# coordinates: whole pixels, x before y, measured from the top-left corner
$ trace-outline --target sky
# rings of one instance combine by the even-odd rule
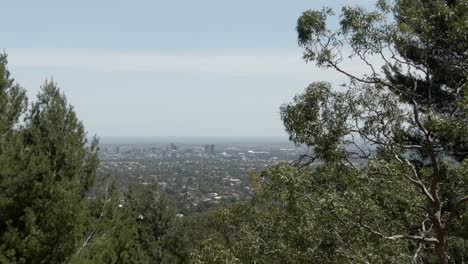
[[[338,10],[344,5],[372,6],[374,1],[274,0],[241,0],[231,1],[209,0],[142,1],[96,0],[66,1],[61,0],[17,1],[0,0],[2,10],[0,36],[1,48],[8,54],[9,68],[16,81],[28,91],[29,97],[32,101],[46,79],[55,81],[68,98],[89,134],[101,137],[156,137],[160,136],[183,137],[286,137],[278,109],[282,104],[290,102],[295,95],[302,92],[312,81],[344,82],[344,77],[333,71],[319,69],[312,64],[307,64],[301,59],[302,51],[298,46],[295,28],[297,19],[303,11],[327,6]],[[347,68],[357,70],[350,63]]]

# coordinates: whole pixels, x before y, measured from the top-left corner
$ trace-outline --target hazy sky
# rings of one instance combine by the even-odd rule
[[[112,136],[285,136],[279,114],[280,105],[289,101],[312,81],[325,80],[340,83],[344,78],[331,71],[323,71],[301,60],[302,51],[297,45],[295,27],[297,18],[307,9],[318,9],[325,5],[338,9],[343,5],[356,5],[371,6],[374,1],[271,0],[265,1],[242,0],[230,1],[213,0],[181,1],[98,1],[94,0],[68,1],[59,0],[23,1],[0,1],[2,10],[0,35],[1,45],[9,55],[9,66],[14,78],[27,89],[31,99],[35,96],[44,80],[53,78],[65,93],[89,132],[103,137]]]

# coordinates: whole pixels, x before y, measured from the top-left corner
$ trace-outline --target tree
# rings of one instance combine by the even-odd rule
[[[1,143],[5,144],[6,140],[7,134],[13,132],[15,127],[21,115],[26,109],[26,99],[25,90],[15,83],[13,78],[11,78],[9,70],[7,68],[7,54],[0,54],[0,127]]]
[[[130,185],[127,191],[117,189],[115,182],[104,179],[94,191],[87,204],[90,215],[82,243],[71,259],[71,263],[184,263],[177,254],[176,249],[180,249],[177,237],[168,237],[169,233],[173,234],[175,223],[175,211],[156,183],[145,185]]]
[[[327,165],[344,166],[370,179],[372,175],[405,181],[419,192],[413,197],[407,197],[405,210],[419,208],[419,219],[403,227],[402,234],[393,234],[382,232],[383,223],[355,222],[357,226],[383,239],[412,241],[418,245],[414,259],[423,260],[430,258],[427,251],[434,247],[434,253],[441,263],[448,263],[457,254],[451,246],[458,239],[466,239],[466,235],[456,231],[457,221],[467,223],[462,219],[466,216],[464,208],[468,201],[466,159],[468,136],[467,60],[468,18],[468,1],[422,0],[418,1],[398,0],[390,4],[385,1],[378,1],[376,10],[368,11],[360,7],[343,7],[341,15],[339,28],[334,30],[327,28],[327,17],[333,15],[333,11],[326,8],[320,11],[307,11],[299,18],[297,27],[299,43],[304,49],[304,60],[314,62],[320,67],[335,69],[349,78],[348,89],[343,92],[334,91],[328,83],[313,83],[291,103],[281,108],[282,118],[293,142],[313,147],[314,153],[313,159],[322,160]],[[361,61],[368,70],[368,74],[358,75],[344,68],[343,63],[348,59]],[[421,224],[416,235],[411,229],[417,222]],[[399,196],[398,190],[386,194],[393,197]],[[377,57],[380,63],[373,63]],[[376,150],[378,154],[374,155],[372,149]]]
[[[25,92],[19,85],[14,83],[7,68],[7,58],[6,54],[1,54],[0,57],[0,165],[0,257],[0,262],[8,262],[8,256],[15,254],[15,251],[7,245],[4,236],[11,224],[11,219],[16,218],[15,207],[16,209],[15,200],[13,199],[14,189],[11,188],[16,182],[14,177],[16,168],[22,157],[18,151],[22,146],[22,139],[18,122],[21,116],[26,109],[27,102]],[[15,243],[14,240],[8,243]]]
[[[407,209],[405,201],[415,196],[415,189],[403,182],[396,179],[379,177],[365,177],[360,173],[347,168],[328,165],[306,170],[289,164],[280,164],[269,168],[256,177],[262,182],[254,197],[246,203],[225,208],[218,213],[216,231],[210,233],[198,249],[193,252],[194,262],[201,259],[209,263],[221,258],[229,259],[234,263],[308,263],[410,263],[413,258],[413,253],[417,248],[408,241],[397,243],[390,239],[384,240],[372,233],[365,231],[358,223],[381,224],[379,232],[390,232],[404,230],[406,225],[418,219],[417,209],[413,208]],[[398,194],[390,197],[388,194],[393,192]],[[393,225],[388,225],[389,221],[394,221]],[[405,214],[400,213],[404,208]]]
[[[360,7],[343,7],[338,28],[334,30],[327,28],[327,18],[333,14],[332,10],[325,8],[320,11],[307,11],[299,18],[297,27],[299,43],[304,49],[304,59],[321,67],[333,69],[348,77],[347,89],[333,89],[331,84],[326,82],[314,82],[291,103],[281,106],[281,116],[293,143],[308,145],[314,151],[301,156],[296,166],[282,165],[270,168],[254,178],[258,190],[250,202],[219,211],[217,227],[194,254],[194,260],[217,261],[221,259],[249,263],[292,263],[301,262],[336,263],[345,260],[351,263],[462,263],[467,260],[468,220],[466,210],[468,178],[468,162],[466,158],[466,143],[468,138],[467,105],[467,1],[402,1],[393,2],[379,1],[375,10],[367,11]],[[342,65],[347,60],[360,61],[368,70],[367,74],[357,75]]]
[[[26,113],[27,102],[24,90],[12,80],[6,66],[6,55],[1,55],[0,60],[0,255],[0,263],[151,263],[155,262],[178,263],[178,257],[164,238],[173,226],[175,214],[168,201],[159,189],[157,184],[142,187],[134,185],[128,193],[117,190],[115,182],[110,182],[107,176],[95,187],[95,180],[98,163],[98,142],[96,137],[89,143],[82,124],[78,119],[74,111],[54,82],[46,81],[34,102]],[[24,116],[24,122],[20,121],[20,116]],[[173,236],[170,241],[178,241]]]
[[[0,191],[7,202],[0,205],[2,214],[0,234],[0,255],[2,261],[10,263],[62,263],[69,259],[75,250],[84,226],[84,202],[85,194],[93,184],[98,162],[97,157],[97,139],[88,144],[83,126],[76,116],[72,107],[68,105],[64,96],[53,82],[46,82],[29,112],[25,117],[24,125],[16,131],[19,135],[15,145],[10,142],[5,145],[15,146],[9,154],[9,162],[2,167]],[[12,127],[18,126],[19,111],[11,122]],[[18,102],[11,105],[22,105]]]
[[[163,193],[159,188],[157,181],[147,185],[132,185],[127,196],[128,205],[133,212],[133,216],[136,222],[137,234],[136,242],[144,253],[148,256],[149,263],[175,263],[170,253],[172,247],[177,245],[167,245],[165,242],[165,236],[172,229],[175,219],[175,213],[174,209]]]
[[[138,239],[137,216],[128,202],[124,200],[124,194],[118,189],[115,181],[108,176],[100,181],[89,197],[86,206],[88,213],[86,227],[78,248],[71,258],[70,263],[113,263],[149,263],[149,256],[138,246]]]

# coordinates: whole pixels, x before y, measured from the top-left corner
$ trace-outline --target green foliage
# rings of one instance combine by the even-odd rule
[[[269,168],[255,179],[257,192],[250,202],[222,210],[218,213],[216,229],[195,252],[193,261],[215,262],[221,260],[246,263],[335,263],[343,261],[351,263],[464,263],[468,258],[466,244],[467,215],[466,204],[468,202],[466,160],[468,136],[467,93],[467,46],[468,4],[467,0],[449,1],[438,0],[422,1],[397,0],[393,2],[379,1],[375,10],[368,11],[360,7],[343,7],[338,29],[327,28],[327,18],[335,14],[327,7],[319,11],[306,11],[298,20],[297,30],[299,45],[304,48],[304,60],[314,62],[317,66],[336,70],[349,78],[346,91],[336,92],[329,83],[315,82],[289,104],[281,106],[281,117],[292,142],[310,146],[314,153],[303,156],[320,163],[300,169],[285,165]],[[357,75],[343,66],[343,62],[349,59],[368,68],[367,74]]]
[[[294,98],[294,103],[289,105],[285,105],[281,107],[282,118],[284,122],[286,130],[290,136],[290,140],[297,144],[306,144],[314,147],[315,152],[319,155],[321,159],[328,161],[341,160],[343,151],[341,147],[343,143],[343,137],[350,132],[347,123],[349,117],[351,104],[347,105],[345,101],[350,99],[347,94],[332,92],[330,84],[322,82],[318,82],[310,85],[304,94],[299,95]]]
[[[397,237],[414,242],[416,261],[430,262],[437,257],[441,263],[447,263],[450,258],[464,261],[467,257],[463,250],[453,251],[451,241],[464,232],[454,230],[452,220],[467,213],[462,209],[466,200],[466,174],[455,172],[466,157],[468,137],[468,117],[465,110],[467,77],[467,30],[463,31],[468,22],[467,1],[445,1],[441,0],[421,1],[410,1],[400,0],[390,4],[381,0],[375,10],[368,11],[360,7],[343,7],[340,19],[340,28],[333,30],[323,26],[323,22],[331,13],[325,10],[312,16],[307,11],[298,21],[298,33],[299,43],[304,49],[306,60],[315,62],[317,66],[334,69],[350,78],[347,92],[333,92],[330,86],[324,89],[324,83],[314,83],[303,94],[296,97],[293,103],[282,107],[282,117],[290,137],[294,142],[308,145],[314,148],[315,157],[329,164],[337,162],[355,171],[369,170],[362,175],[378,175],[392,180],[390,185],[381,186],[381,191],[393,199],[401,194],[401,183],[412,184],[416,192],[397,200],[402,205],[399,212],[407,212],[411,208],[419,208],[414,217],[399,220],[397,214],[384,220],[394,226],[399,225],[407,229],[383,231],[349,218],[357,213],[349,215],[347,221],[353,221],[373,234],[379,234],[382,238],[397,240],[395,236],[385,235],[396,231],[412,235],[403,235]],[[347,59],[355,59],[367,67],[368,73],[361,76],[344,69],[342,63]],[[376,200],[370,196],[358,198],[366,209]],[[411,230],[419,224],[419,236]],[[375,64],[375,57],[382,61],[381,65]],[[362,193],[368,193],[372,190],[360,189]],[[371,149],[378,150],[377,155],[372,154]],[[347,55],[346,45],[352,49]]]
[[[176,238],[169,235],[175,232],[175,213],[169,202],[159,189],[157,184],[142,186],[131,186],[129,192],[123,193],[115,189],[115,183],[110,183],[106,180],[99,184],[102,188],[95,192],[101,195],[88,198],[88,205],[89,215],[87,227],[82,244],[72,258],[71,263],[183,263],[175,250],[179,243]]]
[[[21,142],[22,136],[18,130],[17,123],[20,117],[24,112],[27,104],[26,100],[25,91],[18,85],[14,83],[7,68],[7,56],[1,53],[0,58],[0,165],[0,258],[0,263],[6,262],[16,254],[15,248],[7,247],[6,243],[11,244],[17,244],[21,242],[17,237],[2,238],[7,231],[8,225],[11,225],[15,207],[14,190],[11,190],[11,186],[16,182],[14,177],[15,171],[18,167],[22,157],[18,150],[22,148]],[[7,243],[6,239],[10,240]]]
[[[137,221],[138,243],[142,250],[147,253],[151,263],[170,263],[169,260],[164,261],[167,258],[171,259],[171,255],[166,253],[171,249],[171,245],[164,244],[164,237],[171,228],[175,219],[175,210],[158,187],[156,182],[152,184],[144,186],[131,186],[128,196],[128,204],[134,213],[134,216]]]
[[[116,185],[106,177],[95,187],[96,172],[98,165],[98,142],[96,138],[88,142],[84,128],[64,96],[53,82],[46,81],[29,111],[25,113],[27,103],[24,90],[14,83],[6,67],[6,55],[1,55],[0,60],[0,161],[2,165],[0,169],[0,263],[184,263],[188,256],[187,242],[177,237],[179,224],[176,220],[174,209],[159,189],[156,183],[146,186],[133,186],[127,193],[116,189]],[[23,115],[23,123],[18,119]]]
[[[7,54],[0,54],[0,135],[2,140],[0,143],[2,143],[2,148],[6,147],[7,138],[5,138],[8,134],[12,133],[21,115],[26,108],[27,101],[26,99],[25,90],[15,83],[13,78],[11,78],[10,73],[7,68]]]
[[[218,264],[229,263],[243,263],[231,253],[229,249],[228,249],[217,241],[217,240],[209,238],[209,239],[204,240],[200,248],[191,253],[191,258],[190,263],[198,264],[205,263],[214,263]]]
[[[17,136],[13,142],[1,142],[6,145],[15,146],[8,155],[6,165],[1,173],[0,192],[5,198],[1,205],[0,253],[5,262],[32,263],[63,263],[74,251],[83,227],[83,194],[92,185],[97,164],[97,141],[88,146],[83,127],[76,117],[72,108],[67,105],[65,97],[61,95],[54,83],[46,82],[38,96],[38,101],[34,103],[25,119],[24,126],[16,130]],[[21,112],[15,111],[16,115]],[[17,116],[14,121],[18,121]]]
[[[396,178],[370,177],[366,176],[366,171],[354,172],[342,167],[329,166],[311,170],[301,170],[290,165],[283,164],[268,169],[262,176],[264,181],[263,187],[250,202],[220,211],[218,217],[217,236],[208,237],[195,254],[200,254],[204,257],[196,256],[196,260],[205,258],[206,262],[212,262],[218,258],[230,256],[231,263],[298,263],[336,263],[345,260],[352,263],[403,263],[411,261],[413,246],[409,243],[396,243],[390,240],[384,240],[378,235],[367,231],[364,226],[384,232],[401,232],[407,228],[405,224],[419,220],[417,203],[408,208],[406,199],[414,196],[414,189],[406,184],[402,175]],[[399,196],[389,196],[388,193],[398,190]],[[389,221],[396,221],[400,224],[388,225]],[[218,250],[221,255],[212,254]],[[407,211],[401,215],[402,208]]]
[[[136,243],[138,237],[136,219],[133,211],[122,198],[122,194],[118,191],[114,182],[110,182],[109,179],[105,179],[97,186],[101,186],[96,192],[97,196],[90,196],[87,200],[88,217],[85,231],[82,237],[82,241],[71,259],[70,263],[144,263],[148,261],[147,256],[143,254]]]

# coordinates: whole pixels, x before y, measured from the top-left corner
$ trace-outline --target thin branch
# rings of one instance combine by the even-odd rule
[[[329,65],[339,72],[349,77],[354,80],[364,83],[371,84],[375,84],[379,83],[384,84],[387,86],[389,85],[387,84],[386,84],[380,80],[376,79],[372,80],[368,80],[360,78],[345,71],[340,68],[336,63],[329,61]]]
[[[412,171],[413,177],[407,176],[408,179],[412,182],[419,186],[422,191],[427,198],[432,202],[434,202],[434,197],[431,195],[419,176],[418,172],[417,172],[416,168],[411,162],[406,159],[404,160],[406,164],[406,165],[410,167]]]
[[[468,202],[468,195],[464,197],[459,199],[455,204],[453,207],[453,209],[459,209],[457,208],[463,204],[463,203]]]
[[[380,232],[374,230],[370,227],[364,224],[360,223],[359,225],[374,234],[386,239],[395,241],[396,240],[405,239],[410,240],[414,240],[429,243],[435,244],[439,242],[436,238],[413,235],[400,235],[386,236]]]
[[[77,253],[81,253],[80,252],[83,248],[87,246],[92,237],[95,233],[96,232],[98,223],[103,219],[106,206],[110,199],[108,199],[108,191],[109,185],[107,185],[106,188],[105,193],[105,197],[104,204],[103,204],[99,218],[97,219],[92,231],[90,232],[84,240],[83,244],[82,245],[79,249]]]
[[[420,242],[418,247],[413,257],[414,262],[417,263],[417,260],[420,256],[420,254],[424,246],[425,245],[421,242]],[[425,234],[427,230],[426,228],[425,221],[427,220],[427,216],[426,214],[426,218],[421,224],[421,235],[423,235]]]
[[[419,243],[419,245],[413,257],[414,262],[417,263],[417,261],[420,256],[420,254],[422,250],[424,245],[423,243]]]
[[[422,124],[419,118],[419,113],[418,106],[415,100],[414,99],[412,100],[413,110],[414,120],[419,129],[423,132],[426,137],[429,137],[429,134],[427,130]]]
[[[458,216],[458,210],[461,205],[468,202],[468,195],[466,196],[461,198],[457,200],[453,206],[452,206],[450,215],[449,216],[447,219],[446,223],[446,227],[448,227],[455,218],[456,217]]]
[[[306,153],[300,155],[300,157],[296,160],[292,162],[294,166],[299,167],[297,168],[301,169],[310,165],[318,159],[318,157],[316,156],[309,155],[310,150],[310,146],[308,146]],[[306,158],[308,160],[304,162],[303,162]]]

